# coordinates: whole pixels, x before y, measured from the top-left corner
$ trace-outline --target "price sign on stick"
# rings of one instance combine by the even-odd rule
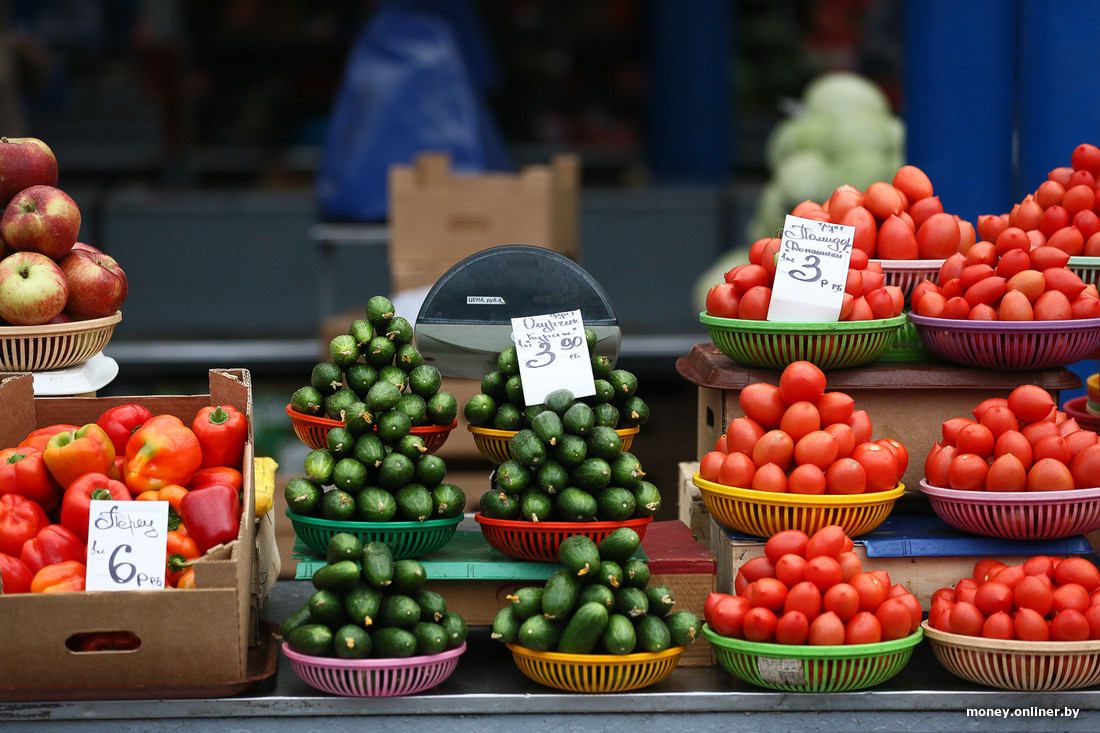
[[[778,257],[767,320],[804,322],[835,321],[839,319],[850,260],[855,229],[851,226],[835,224],[787,215],[785,221]]]
[[[547,394],[557,389],[568,389],[577,397],[595,395],[595,385],[580,310],[516,318],[511,319],[513,341],[516,347],[525,403],[533,406],[543,402]]]
[[[168,501],[122,501],[92,500],[90,504],[86,590],[130,590],[161,589],[165,588],[165,561],[167,546]]]

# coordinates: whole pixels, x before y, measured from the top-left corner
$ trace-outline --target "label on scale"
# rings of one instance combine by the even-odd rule
[[[784,224],[767,319],[769,321],[812,322],[835,321],[839,320],[852,250],[855,228],[851,226],[836,224],[787,215]]]
[[[511,318],[512,336],[516,348],[525,403],[535,405],[544,402],[547,394],[558,389],[568,389],[576,398],[595,395],[595,384],[580,309],[571,311],[532,316]]]

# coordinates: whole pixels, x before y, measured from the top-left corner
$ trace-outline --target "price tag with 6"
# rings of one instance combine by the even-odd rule
[[[142,501],[124,502],[93,500],[90,504],[86,590],[124,590],[163,589],[165,585],[165,561],[167,546],[168,502],[159,501]]]
[[[526,405],[540,404],[551,391],[564,388],[571,391],[576,398],[595,394],[595,385],[580,310],[516,318],[511,319],[513,340],[516,350]]]
[[[805,322],[837,321],[840,315],[854,237],[854,227],[787,215],[784,225],[767,320]]]

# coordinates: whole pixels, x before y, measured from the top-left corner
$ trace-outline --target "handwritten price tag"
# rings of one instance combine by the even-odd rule
[[[168,502],[159,501],[112,501],[94,500],[90,502],[88,556],[85,589],[103,591],[158,589],[165,588],[165,561],[167,546]]]
[[[807,219],[788,215],[785,220],[767,320],[803,322],[834,321],[839,319],[850,260],[855,227]]]
[[[595,385],[580,310],[571,311],[511,319],[525,402],[529,405],[541,404],[549,393],[557,389],[568,389],[577,397],[595,395]]]

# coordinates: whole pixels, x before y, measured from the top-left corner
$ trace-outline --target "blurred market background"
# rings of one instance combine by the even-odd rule
[[[334,210],[318,194],[360,156],[375,166],[412,160],[401,144],[370,147],[369,131],[336,115],[342,105],[375,104],[392,114],[374,133],[430,137],[421,97],[448,111],[470,105],[477,126],[446,131],[478,152],[473,168],[517,170],[567,152],[580,157],[579,263],[607,290],[624,331],[620,364],[636,373],[653,414],[634,450],[669,500],[676,496],[677,462],[695,459],[696,393],[674,370],[675,359],[708,337],[698,322],[698,290],[803,198],[822,198],[840,182],[864,186],[909,161],[926,168],[948,209],[967,217],[1006,209],[1082,141],[1098,142],[1094,66],[1071,60],[1100,12],[1090,0],[998,0],[906,2],[895,0],[325,0],[6,0],[0,12],[0,131],[44,139],[59,158],[60,183],[83,210],[82,239],[117,257],[129,276],[130,294],[107,354],[119,362],[119,377],[100,394],[194,393],[203,389],[209,367],[248,367],[255,382],[258,452],[298,466],[284,406],[322,353],[323,320],[392,289],[384,240],[335,247],[320,234],[326,224],[385,224],[385,211],[369,210],[369,192],[358,192],[365,211]],[[364,89],[384,89],[390,96],[363,102]],[[423,65],[402,78],[402,58]]]

